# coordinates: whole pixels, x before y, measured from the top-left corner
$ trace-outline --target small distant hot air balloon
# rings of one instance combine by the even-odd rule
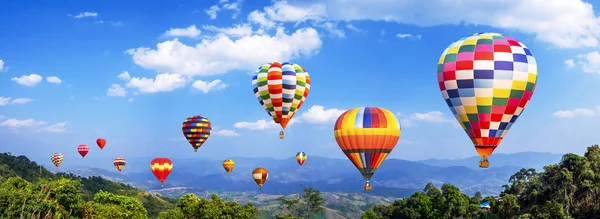
[[[182,125],[182,130],[184,135],[187,140],[192,146],[194,148],[194,152],[198,152],[197,151],[209,137],[211,133],[212,128],[211,123],[207,118],[197,115],[186,118]]]
[[[300,166],[302,166],[305,161],[306,161],[307,157],[306,153],[302,152],[298,152],[296,155],[296,159]]]
[[[468,135],[481,158],[479,166],[486,169],[489,165],[488,158],[493,152],[519,117],[530,100],[535,90],[538,72],[536,61],[531,52],[524,44],[516,40],[497,33],[476,33],[470,36],[465,37],[451,44],[442,54],[438,62],[437,75],[438,83],[442,96],[459,123]]]
[[[89,147],[85,144],[82,144],[78,146],[78,151],[79,153],[82,157],[82,159],[87,155],[89,151]]]
[[[156,158],[151,161],[151,169],[156,178],[161,182],[161,187],[165,186],[164,185],[164,182],[170,173],[173,167],[173,164],[171,160],[167,158]]]
[[[262,188],[268,177],[268,172],[265,168],[261,167],[254,169],[252,173],[252,176],[257,185],[261,188],[259,189],[262,190]]]
[[[276,62],[272,62],[264,65],[258,68],[257,73],[252,78],[253,89],[255,96],[261,105],[268,113],[272,118],[274,122],[281,125],[280,138],[284,139],[284,130],[294,115],[300,108],[307,97],[310,89],[310,79],[309,75],[304,68],[297,64],[286,62],[282,63]]]
[[[224,160],[222,164],[225,170],[226,170],[228,174],[229,176],[231,172],[235,165],[235,162],[231,159],[227,159],[225,160]]]
[[[106,140],[102,138],[98,138],[96,141],[97,145],[99,146],[101,150],[105,147],[106,143]]]
[[[116,168],[120,173],[121,171],[126,165],[126,160],[123,158],[118,158],[114,159],[113,163]]]
[[[62,163],[64,159],[64,155],[60,153],[56,153],[56,152],[52,154],[51,159],[52,163],[56,166],[57,170],[58,170],[59,167]]]
[[[366,182],[364,189],[371,190],[370,179],[381,164],[393,149],[400,137],[401,130],[399,122],[392,112],[386,109],[375,107],[360,107],[346,111],[337,119],[334,129],[334,136],[340,148],[344,153],[359,170]]]

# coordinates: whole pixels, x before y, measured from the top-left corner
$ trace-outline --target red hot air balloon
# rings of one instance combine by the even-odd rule
[[[171,160],[167,158],[156,158],[151,161],[151,169],[156,178],[161,182],[161,188],[164,184],[164,182],[172,170],[173,164]]]
[[[99,146],[101,150],[105,147],[106,143],[106,140],[102,138],[98,138],[96,142],[98,146]]]
[[[85,144],[82,144],[78,146],[78,151],[79,153],[82,157],[82,159],[87,155],[89,151],[89,147]]]

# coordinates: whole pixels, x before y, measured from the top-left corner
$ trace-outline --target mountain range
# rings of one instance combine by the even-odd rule
[[[173,170],[162,188],[148,167],[151,158],[127,158],[128,165],[121,173],[115,170],[81,166],[71,166],[65,171],[84,176],[99,176],[128,184],[167,196],[176,196],[190,192],[198,194],[211,192],[220,193],[258,193],[274,195],[287,195],[301,192],[303,186],[310,186],[324,192],[338,192],[349,193],[362,192],[364,181],[355,167],[348,160],[314,156],[310,156],[301,168],[293,158],[284,159],[232,157],[237,164],[229,177],[221,165],[222,160],[200,159],[172,159],[174,164]],[[510,176],[523,168],[534,168],[540,172],[544,165],[555,163],[561,160],[562,154],[532,152],[524,152],[512,154],[494,154],[490,159],[491,167],[483,170],[477,166],[479,157],[449,160],[433,159],[417,161],[411,161],[396,159],[386,159],[371,179],[373,190],[367,192],[372,195],[388,197],[405,197],[423,189],[426,184],[432,181],[437,187],[444,183],[450,183],[457,186],[468,195],[479,191],[484,195],[497,195],[502,189],[502,185],[507,183]],[[269,170],[269,178],[261,191],[251,178],[252,170],[260,166]]]

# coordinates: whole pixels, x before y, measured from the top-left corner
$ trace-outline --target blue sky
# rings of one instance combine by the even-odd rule
[[[137,0],[125,2],[110,0],[102,3],[74,1],[38,2],[7,1],[0,10],[0,18],[3,22],[0,33],[0,150],[49,161],[51,152],[63,152],[66,158],[80,159],[76,149],[82,143],[90,145],[92,157],[197,157],[223,159],[233,156],[285,158],[304,150],[309,156],[344,157],[333,138],[333,124],[340,113],[353,107],[378,106],[396,112],[403,128],[402,137],[390,157],[412,160],[432,158],[457,158],[477,155],[471,142],[452,116],[439,91],[436,79],[437,62],[444,49],[454,41],[475,32],[498,32],[519,40],[530,48],[537,60],[539,69],[538,86],[529,105],[495,153],[534,151],[560,153],[582,153],[586,147],[600,141],[598,133],[599,109],[600,56],[598,49],[600,34],[600,21],[592,4],[574,0],[495,0],[491,1],[465,0],[459,5],[446,1],[424,2],[415,0],[366,2],[355,0],[269,1],[145,1]],[[250,73],[265,62],[289,60],[298,63],[308,70],[312,82],[310,94],[288,129],[284,141],[278,138],[279,130],[253,96]],[[182,136],[180,127],[184,118],[196,114],[208,117],[216,129],[196,154]],[[99,137],[107,138],[108,144],[100,154],[94,140]]]

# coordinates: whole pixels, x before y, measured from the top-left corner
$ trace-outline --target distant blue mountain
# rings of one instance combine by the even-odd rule
[[[522,153],[504,154],[494,154],[489,157],[490,167],[510,166],[528,168],[534,168],[539,171],[542,171],[545,165],[557,163],[561,160],[563,154],[558,154],[539,152],[520,152]],[[478,161],[480,160],[479,155],[467,158],[459,159],[432,159],[417,161],[417,162],[433,166],[449,167],[450,166],[463,166],[475,169],[478,169]]]

